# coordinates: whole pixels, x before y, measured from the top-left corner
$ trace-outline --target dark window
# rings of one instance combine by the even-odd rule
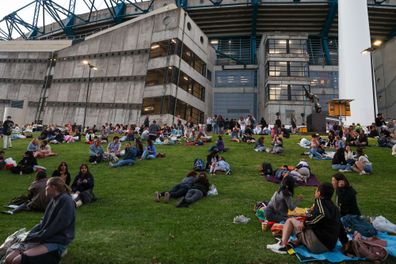
[[[302,101],[306,99],[304,99],[305,93],[304,89],[302,85],[297,85],[275,84],[269,84],[267,87],[268,99],[272,101]]]

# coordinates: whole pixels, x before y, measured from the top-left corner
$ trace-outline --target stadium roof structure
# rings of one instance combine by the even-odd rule
[[[69,0],[68,6],[63,6],[57,3],[57,0],[33,0],[32,2],[6,16],[0,20],[0,40],[10,40],[19,38],[26,39],[57,39],[62,38],[79,39],[106,28],[149,12],[168,3],[174,3],[178,6],[184,8],[203,31],[210,37],[250,36],[254,38],[266,32],[302,32],[324,38],[337,36],[338,30],[338,0],[171,0],[167,1],[161,0],[152,0],[140,2],[129,0],[103,0],[106,8],[99,9],[96,0]],[[368,0],[368,9],[371,35],[372,39],[386,40],[396,35],[396,0]],[[86,11],[83,15],[75,13],[77,3],[85,6]],[[22,18],[20,14],[27,9],[31,10],[31,17]],[[46,24],[45,17],[50,17],[53,22]],[[45,26],[38,26],[39,22],[43,21]]]

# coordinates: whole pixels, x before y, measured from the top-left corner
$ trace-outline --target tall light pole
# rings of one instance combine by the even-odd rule
[[[85,101],[84,114],[83,123],[82,132],[84,131],[85,127],[86,120],[87,108],[89,96],[89,91],[91,79],[91,71],[93,70],[97,70],[97,67],[89,62],[90,61],[85,60],[81,62],[83,63],[83,64],[88,66],[89,68],[88,80],[87,85],[87,89]]]
[[[374,117],[374,121],[377,116],[377,98],[375,78],[375,74],[373,62],[372,55],[375,51],[375,50],[381,46],[382,42],[381,40],[377,40],[373,42],[371,47],[367,48],[360,53],[365,54],[370,54],[370,61],[371,71],[372,87],[373,99]]]

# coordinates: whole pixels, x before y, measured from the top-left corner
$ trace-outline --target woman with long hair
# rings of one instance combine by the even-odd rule
[[[75,202],[77,207],[81,206],[83,204],[90,203],[96,200],[93,192],[94,184],[94,179],[88,168],[87,164],[82,164],[80,167],[79,174],[75,177],[71,187],[72,191],[72,197]]]

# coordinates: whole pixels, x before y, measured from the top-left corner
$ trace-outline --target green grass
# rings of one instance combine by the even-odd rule
[[[266,244],[275,242],[270,232],[263,233],[252,209],[256,201],[269,199],[278,186],[264,180],[258,173],[257,168],[263,161],[270,161],[275,168],[284,164],[294,165],[302,158],[301,154],[304,150],[296,144],[299,138],[295,136],[285,141],[285,152],[281,156],[255,152],[252,145],[232,143],[226,139],[226,146],[231,150],[223,154],[232,167],[234,173],[229,177],[224,175],[210,176],[210,182],[216,185],[219,192],[218,196],[205,198],[186,209],[175,208],[176,200],[168,204],[153,202],[154,192],[167,190],[180,181],[191,168],[194,159],[199,157],[205,160],[210,143],[202,147],[187,147],[180,144],[176,146],[160,146],[158,151],[166,153],[166,158],[147,161],[139,161],[135,166],[110,169],[105,163],[90,167],[95,179],[95,193],[98,198],[96,202],[79,208],[77,214],[76,237],[62,263],[297,263],[297,258],[290,256],[280,256],[265,249]],[[358,201],[363,215],[382,215],[396,224],[396,195],[393,189],[396,183],[395,170],[395,158],[390,155],[390,149],[368,147],[366,152],[374,165],[374,174],[367,175],[348,174],[348,178],[358,193]],[[88,161],[88,146],[81,143],[51,146],[58,156],[39,160],[39,164],[47,167],[50,173],[56,168],[60,161],[67,161],[73,178],[77,173],[79,165]],[[12,198],[26,192],[27,187],[33,179],[33,175],[13,175],[7,171],[0,171],[0,203],[5,204]],[[5,239],[9,234],[22,227],[30,228],[40,220],[42,213],[24,212],[13,216],[0,215],[0,240]],[[312,169],[320,181],[330,181],[333,173],[330,166],[331,161],[319,161],[309,160]],[[14,148],[6,153],[7,157],[11,156],[18,161],[27,147],[28,140],[13,141]],[[314,188],[310,187],[298,187],[295,192],[305,196],[302,206],[312,205]],[[232,223],[233,217],[241,214],[252,219],[247,225],[236,225]],[[396,263],[393,257],[390,262]],[[266,135],[266,143],[270,139]]]

